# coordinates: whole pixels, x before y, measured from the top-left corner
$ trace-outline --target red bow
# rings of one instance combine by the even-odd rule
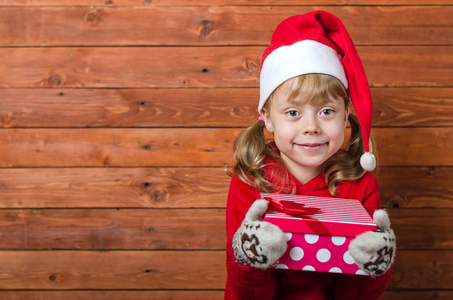
[[[312,207],[304,207],[305,205],[303,204],[290,201],[286,200],[277,201],[272,198],[268,197],[264,197],[264,199],[268,201],[268,209],[276,211],[285,213],[289,215],[297,216],[308,215],[319,213],[321,212],[321,209]]]

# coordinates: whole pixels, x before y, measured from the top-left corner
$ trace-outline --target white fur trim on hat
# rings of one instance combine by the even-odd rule
[[[304,40],[288,46],[282,46],[276,49],[266,57],[262,65],[260,76],[260,98],[258,110],[260,113],[266,101],[275,89],[284,82],[289,79],[303,74],[318,73],[330,75],[335,77],[348,89],[348,83],[342,63],[340,55],[332,48],[321,43],[311,40]]]

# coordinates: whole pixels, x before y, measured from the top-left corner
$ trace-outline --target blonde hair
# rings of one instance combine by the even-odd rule
[[[263,172],[266,165],[266,156],[279,165],[284,166],[277,150],[272,148],[264,133],[265,124],[262,120],[258,122],[241,132],[234,142],[233,146],[235,163],[232,172],[237,175],[239,179],[251,186],[259,188],[262,192],[274,192],[295,193],[295,186],[287,187],[289,183],[289,177],[283,175],[288,173],[280,168],[274,168],[272,172],[278,172],[281,179],[279,183],[271,183]],[[331,99],[343,99],[347,111],[350,105],[349,97],[345,89],[339,80],[329,75],[319,74],[306,74],[289,79],[277,88],[269,98],[263,109],[269,112],[273,96],[276,92],[282,92],[289,102],[301,101],[307,103]],[[327,160],[324,166],[323,173],[331,195],[337,195],[337,185],[343,181],[359,179],[367,172],[360,166],[360,158],[364,151],[359,121],[357,117],[351,113],[348,117],[351,129],[350,137],[348,143]],[[370,151],[373,151],[374,145],[373,139],[370,137]]]

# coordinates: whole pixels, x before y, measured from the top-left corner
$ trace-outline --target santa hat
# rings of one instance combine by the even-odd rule
[[[371,171],[376,167],[375,156],[369,152],[369,141],[372,118],[372,98],[365,72],[361,60],[353,43],[346,29],[338,17],[324,11],[316,11],[302,15],[298,15],[288,18],[278,25],[272,37],[270,45],[265,49],[262,59],[260,77],[260,99],[258,111],[261,112],[268,98],[277,87],[287,80],[300,75],[314,73],[328,74],[337,78],[348,91],[360,124],[365,152],[360,159],[361,166],[366,170]]]

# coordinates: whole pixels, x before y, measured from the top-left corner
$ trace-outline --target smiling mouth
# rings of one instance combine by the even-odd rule
[[[295,144],[298,145],[298,146],[308,150],[316,150],[326,145],[328,143],[305,143],[303,144]]]

